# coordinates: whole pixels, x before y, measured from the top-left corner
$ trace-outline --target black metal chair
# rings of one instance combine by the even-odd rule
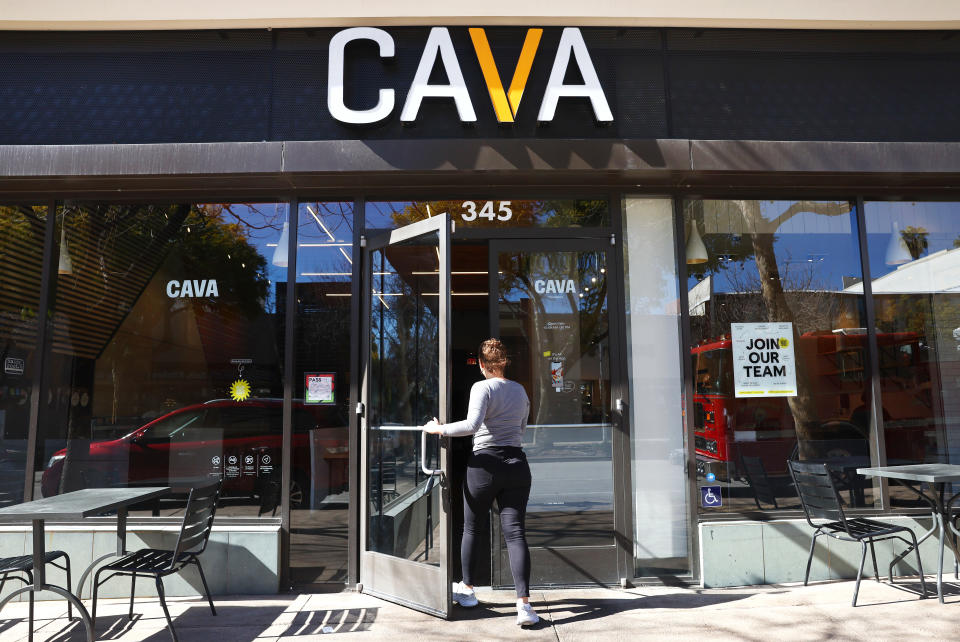
[[[855,608],[868,545],[871,553],[875,577],[879,582],[879,575],[873,542],[889,539],[897,539],[912,547],[917,554],[918,570],[921,583],[921,599],[927,597],[921,561],[916,536],[910,528],[863,518],[846,519],[832,474],[826,465],[793,461],[787,462],[808,522],[815,530],[806,567],[804,586],[808,584],[809,577],[816,540],[821,535],[827,535],[836,539],[861,543],[862,553],[852,603]],[[889,581],[892,582],[892,563],[888,571]],[[898,534],[909,533],[910,542]],[[828,520],[818,524],[813,520]]]
[[[26,585],[33,584],[33,573],[34,567],[32,554],[5,558],[0,558],[0,594],[8,579],[17,579]],[[69,557],[64,551],[47,551],[44,557],[45,563],[66,571],[67,591],[71,592],[71,574]],[[32,590],[29,594],[29,628],[28,641],[32,642],[33,638],[34,606],[34,594]],[[72,605],[68,600],[68,618],[72,619]],[[64,558],[64,565],[56,564],[55,559]]]
[[[741,468],[748,484],[753,491],[755,501],[759,510],[763,510],[764,508],[761,502],[772,504],[773,509],[779,509],[777,502],[775,489],[768,476],[766,470],[760,457],[746,456],[741,456]]]
[[[180,571],[188,565],[196,565],[212,614],[216,612],[199,559],[207,545],[221,488],[221,481],[207,486],[191,489],[178,539],[174,550],[154,549],[140,549],[98,569],[94,578],[91,618],[94,627],[96,622],[97,595],[100,585],[117,575],[131,575],[131,589],[129,619],[133,619],[133,611],[135,583],[138,576],[154,576],[158,595],[167,621],[167,625],[174,642],[178,640],[165,600],[162,578]],[[113,573],[100,581],[100,574],[109,571]]]

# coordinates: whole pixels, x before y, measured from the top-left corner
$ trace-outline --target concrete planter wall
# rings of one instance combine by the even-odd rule
[[[279,591],[280,547],[280,524],[232,526],[228,524],[214,526],[207,549],[200,558],[212,595],[244,595],[275,594]],[[97,557],[116,550],[116,526],[108,521],[93,524],[45,524],[46,550],[63,550],[71,557],[74,591],[84,569]],[[127,524],[127,551],[142,548],[174,548],[179,531],[179,524]],[[31,554],[32,533],[29,525],[0,526],[0,557]],[[202,585],[195,568],[187,568],[183,572],[163,579],[167,596],[192,596],[202,594]],[[130,579],[119,577],[104,583],[99,594],[103,597],[129,597]],[[156,587],[152,578],[137,579],[136,596],[156,598]],[[47,583],[66,586],[65,573],[47,565]],[[21,584],[17,582],[7,582],[2,595],[6,595]],[[88,599],[93,574],[84,585],[82,597]],[[39,593],[36,599],[61,599],[52,593]],[[15,599],[27,599],[24,594]]]
[[[811,539],[814,531],[805,520],[779,520],[768,522],[745,521],[705,522],[699,524],[700,542],[701,584],[705,588],[802,582]],[[810,581],[856,578],[861,551],[860,544],[823,536],[818,539],[810,574]],[[890,561],[905,546],[896,539],[876,543],[877,561],[881,576],[885,575]],[[929,575],[936,572],[938,545],[937,536],[932,536],[920,546],[924,572]],[[932,526],[932,518],[894,517],[881,517],[882,521],[911,527],[918,539]],[[916,556],[911,554],[894,568],[894,576],[916,575]],[[945,572],[953,573],[953,559],[947,548],[944,565]],[[872,565],[868,554],[863,574],[872,577]]]

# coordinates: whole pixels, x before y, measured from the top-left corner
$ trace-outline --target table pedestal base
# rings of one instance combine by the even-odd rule
[[[76,608],[84,625],[88,642],[94,642],[94,635],[92,623],[89,613],[79,598],[63,588],[55,585],[27,585],[16,590],[0,601],[0,610],[16,596],[24,593],[31,592],[49,591],[57,594],[64,598]],[[32,631],[34,623],[30,618],[29,625]]]

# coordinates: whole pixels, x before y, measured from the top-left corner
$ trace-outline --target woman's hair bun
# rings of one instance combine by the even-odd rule
[[[509,365],[510,361],[503,344],[499,339],[492,338],[486,340],[481,343],[478,353],[481,361],[489,369],[501,371]]]

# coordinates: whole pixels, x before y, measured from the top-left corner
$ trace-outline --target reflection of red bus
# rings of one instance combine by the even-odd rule
[[[736,398],[734,392],[732,345],[729,334],[721,338],[704,342],[690,349],[694,378],[694,430],[698,474],[713,472],[721,481],[739,477],[741,457],[759,457],[770,475],[786,475],[786,461],[795,454],[797,438],[792,414],[786,397]],[[831,332],[807,333],[801,336],[795,347],[798,369],[803,369],[813,390],[813,403],[819,422],[810,435],[824,456],[868,455],[870,410],[866,353],[867,334],[861,329],[847,329]],[[880,355],[880,374],[887,455],[893,459],[923,461],[927,443],[925,432],[933,425],[927,348],[917,333],[880,333],[877,338]]]

